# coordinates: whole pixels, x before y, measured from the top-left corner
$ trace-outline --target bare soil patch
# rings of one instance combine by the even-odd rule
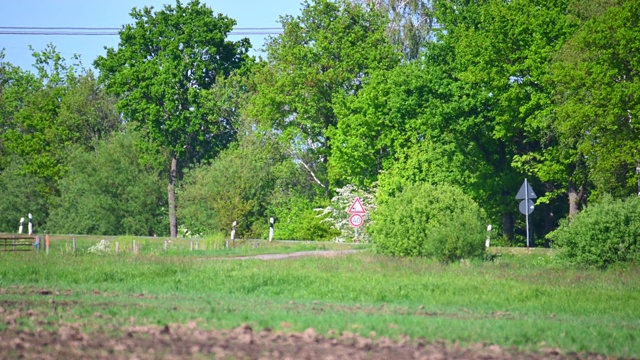
[[[23,313],[18,310],[8,312],[2,309],[0,315],[6,327],[0,334],[0,358],[5,359],[171,359],[198,358],[237,359],[368,359],[376,360],[389,359],[606,359],[607,357],[595,354],[563,354],[559,349],[544,349],[539,352],[528,352],[482,343],[464,347],[442,341],[428,342],[423,339],[412,340],[405,338],[398,341],[383,337],[365,337],[345,332],[340,335],[323,336],[310,328],[301,333],[288,333],[266,329],[256,331],[246,324],[231,330],[212,330],[199,328],[195,322],[158,326],[131,326],[100,332],[85,332],[81,323],[70,323],[56,324],[56,330],[27,330],[18,328],[15,321],[22,316],[33,317],[43,315],[28,311]]]

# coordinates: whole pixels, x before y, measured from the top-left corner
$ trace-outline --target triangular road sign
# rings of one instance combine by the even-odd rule
[[[536,199],[537,197],[534,191],[530,185],[527,179],[525,179],[523,183],[516,196],[516,199],[520,200],[529,199]]]
[[[364,214],[367,212],[366,211],[358,197],[356,197],[354,201],[350,207],[348,211],[349,214]]]

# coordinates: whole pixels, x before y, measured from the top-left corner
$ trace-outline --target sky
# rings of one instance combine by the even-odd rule
[[[90,27],[121,28],[123,25],[133,23],[130,12],[133,7],[153,6],[158,11],[166,4],[175,5],[175,0],[3,0],[0,15],[0,27]],[[106,36],[18,35],[0,34],[0,49],[4,49],[5,56],[4,60],[25,70],[33,70],[34,60],[29,49],[29,44],[37,51],[43,50],[48,43],[53,43],[69,65],[74,54],[79,54],[83,65],[91,69],[93,61],[100,55],[105,55],[104,46],[117,47],[119,39],[117,35]],[[234,29],[243,28],[280,28],[279,20],[282,15],[300,15],[301,0],[200,0],[216,13],[221,13],[236,20],[237,24]],[[237,41],[244,37],[249,37],[253,49],[250,53],[256,56],[265,54],[258,50],[263,47],[266,35],[229,35],[228,40]],[[0,32],[5,31],[15,31],[0,28]],[[181,0],[185,5],[189,0]]]

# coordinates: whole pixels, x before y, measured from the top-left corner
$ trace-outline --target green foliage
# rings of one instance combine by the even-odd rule
[[[25,174],[21,172],[22,165],[17,158],[14,158],[6,169],[0,171],[0,194],[2,194],[0,202],[0,232],[13,233],[17,233],[20,218],[25,218],[23,233],[27,233],[28,214],[32,212],[33,218],[33,227],[35,233],[42,233],[48,216],[48,202],[38,190],[44,186],[42,179],[29,174]]]
[[[2,88],[0,92],[0,114],[3,118],[0,135],[0,155],[4,151],[10,156],[20,156],[21,172],[40,178],[38,190],[47,199],[57,194],[57,181],[65,174],[70,149],[76,145],[90,150],[98,140],[106,138],[113,131],[120,129],[121,121],[115,107],[115,102],[97,84],[96,80],[91,72],[78,72],[74,66],[67,66],[64,58],[50,44],[43,52],[34,52],[36,63],[37,75],[3,64]]]
[[[283,34],[271,39],[266,46],[268,58],[255,74],[255,94],[250,103],[251,115],[279,131],[290,147],[291,156],[306,167],[313,182],[321,188],[327,197],[333,189],[327,177],[327,166],[333,144],[329,131],[338,121],[335,111],[335,105],[341,98],[351,96],[361,90],[363,81],[375,70],[389,70],[399,62],[400,58],[386,38],[385,31],[388,22],[383,13],[369,10],[345,0],[335,1],[304,1],[300,17],[286,16],[281,18]]]
[[[179,207],[179,216],[187,228],[195,232],[207,234],[218,232],[229,233],[233,222],[237,222],[237,237],[254,237],[268,227],[268,219],[265,215],[265,208],[275,182],[274,168],[281,160],[281,154],[273,140],[250,135],[243,138],[237,143],[223,152],[209,164],[201,165],[186,173],[178,195]]]
[[[165,235],[167,230],[162,213],[165,193],[155,171],[143,167],[139,160],[139,153],[135,144],[138,135],[132,132],[114,134],[112,138],[98,143],[95,151],[77,150],[70,156],[68,173],[60,180],[60,196],[54,200],[48,224],[49,229],[54,233],[112,235],[122,234],[139,235]]]
[[[146,138],[156,146],[169,152],[169,171],[168,204],[171,236],[177,236],[175,187],[180,175],[180,167],[184,168],[203,159],[212,158],[234,140],[236,134],[232,118],[225,117],[226,109],[218,108],[213,113],[211,107],[216,105],[210,93],[216,84],[234,71],[243,67],[248,58],[247,53],[250,43],[246,38],[236,42],[225,40],[235,24],[234,20],[221,14],[215,15],[212,9],[195,0],[184,5],[178,0],[175,6],[165,5],[162,10],[154,11],[152,7],[134,8],[130,14],[136,23],[124,26],[120,33],[120,42],[117,49],[108,48],[106,56],[97,58],[94,64],[100,71],[101,78],[106,84],[107,90],[119,97],[118,107],[127,120],[134,122]]]
[[[398,256],[420,256],[433,257],[440,261],[447,262],[465,258],[480,257],[484,251],[484,238],[486,226],[484,213],[472,199],[458,188],[448,185],[431,185],[424,183],[405,188],[402,192],[380,204],[376,213],[374,213],[371,229],[377,252]]]
[[[325,221],[324,216],[318,216],[318,214],[314,209],[314,203],[306,197],[298,196],[294,196],[285,198],[277,202],[271,204],[269,211],[274,213],[276,221],[274,235],[276,239],[283,240],[310,240],[319,241],[333,239],[340,233],[332,228],[331,224]]]
[[[120,42],[117,49],[108,48],[106,56],[97,58],[95,65],[100,71],[100,75],[110,92],[121,96],[118,106],[128,120],[135,121],[150,139],[170,149],[181,159],[192,147],[220,145],[211,138],[217,138],[221,130],[228,130],[222,119],[209,119],[201,103],[205,92],[214,86],[218,78],[222,79],[243,65],[249,45],[247,38],[234,42],[224,40],[235,24],[235,21],[221,14],[215,15],[213,10],[195,0],[183,5],[178,1],[175,6],[167,5],[161,10],[155,11],[149,7],[132,10],[131,15],[135,23],[124,26],[120,33]]]
[[[640,47],[640,2],[631,0],[615,2],[600,0],[591,2],[574,2],[574,12],[583,19],[578,30],[564,44],[551,71],[552,78],[556,87],[556,98],[558,119],[555,126],[562,140],[571,151],[574,161],[583,163],[594,192],[601,194],[608,193],[618,197],[624,197],[638,192],[639,177],[636,168],[640,161],[640,132],[635,124],[640,116],[640,100],[637,95],[640,91],[640,61],[637,54]]]
[[[563,221],[558,229],[548,235],[553,242],[553,247],[561,250],[560,254],[566,260],[572,263],[594,266],[603,268],[616,263],[632,261],[640,261],[640,198],[633,196],[626,199],[615,199],[610,196],[606,196],[599,202],[588,206],[570,221]]]

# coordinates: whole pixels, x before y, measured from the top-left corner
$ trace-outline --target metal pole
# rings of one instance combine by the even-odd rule
[[[528,186],[528,181],[525,177],[525,195],[526,209],[525,213],[526,217],[526,236],[527,248],[531,247],[530,246],[530,242],[529,237],[530,237],[529,230],[529,203],[528,205],[529,199],[529,195],[528,191],[529,185]]]

